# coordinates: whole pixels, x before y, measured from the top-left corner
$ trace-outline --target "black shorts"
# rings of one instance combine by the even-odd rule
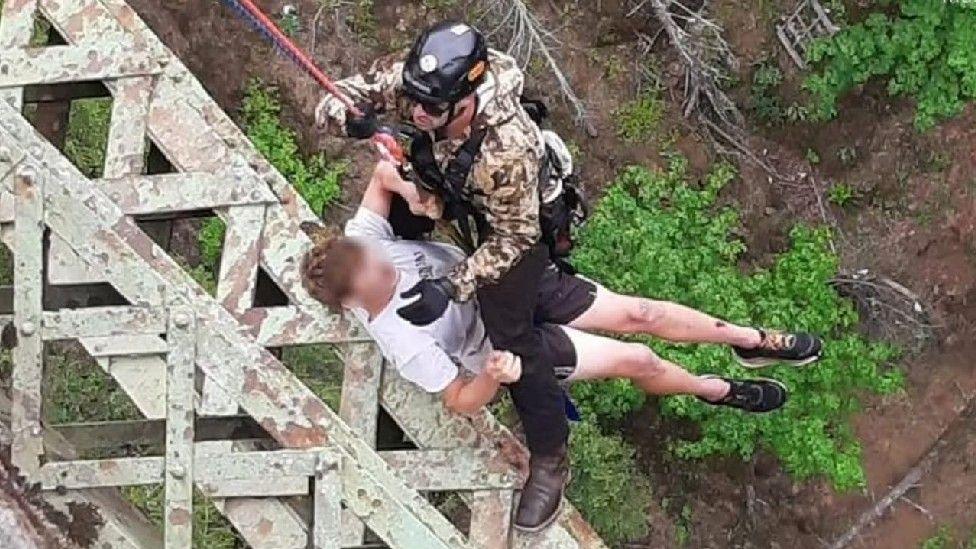
[[[560,326],[569,324],[591,308],[595,301],[597,293],[597,285],[583,278],[565,273],[554,264],[550,263],[546,269],[539,284],[539,293],[534,321],[540,333],[545,352],[551,361],[558,379],[565,380],[575,371],[577,364],[577,356],[573,343]]]

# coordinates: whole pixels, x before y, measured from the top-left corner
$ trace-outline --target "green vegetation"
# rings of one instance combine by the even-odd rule
[[[315,212],[322,212],[340,196],[340,182],[348,164],[342,162],[330,162],[324,154],[317,154],[307,158],[303,157],[300,151],[297,133],[283,124],[281,117],[281,103],[276,89],[264,85],[258,81],[253,81],[247,87],[242,108],[242,126],[253,144],[261,153],[292,185]],[[215,219],[205,224],[198,237],[201,249],[201,255],[207,265],[217,266],[224,235],[224,226]]]
[[[838,159],[845,165],[849,165],[855,162],[857,158],[857,151],[854,147],[850,146],[844,146],[839,149],[837,153]]]
[[[242,124],[248,137],[254,145],[305,199],[314,211],[323,212],[340,194],[340,180],[345,171],[347,164],[343,162],[329,162],[324,154],[316,154],[306,158],[300,152],[297,133],[283,124],[281,117],[281,103],[276,89],[262,85],[259,81],[253,81],[246,90],[242,108]]]
[[[575,263],[580,270],[620,292],[670,299],[746,325],[802,329],[823,335],[827,341],[825,353],[817,368],[803,369],[778,368],[767,374],[785,382],[792,390],[790,403],[776,414],[754,416],[706,405],[689,396],[662,399],[661,406],[666,415],[696,422],[701,429],[698,440],[677,440],[670,448],[680,458],[692,459],[715,455],[750,457],[761,448],[778,456],[786,470],[799,479],[825,475],[841,490],[865,485],[860,449],[847,420],[858,407],[858,393],[864,390],[889,393],[902,387],[901,373],[883,366],[897,355],[892,347],[867,342],[856,334],[857,313],[850,303],[840,298],[826,282],[837,272],[838,258],[829,252],[827,231],[798,227],[791,232],[793,244],[770,268],[744,272],[737,266],[746,245],[733,235],[740,219],[732,207],[718,208],[715,204],[720,190],[735,176],[732,167],[720,163],[697,189],[687,183],[687,160],[672,155],[667,171],[633,167],[625,171],[602,199],[581,235]],[[636,410],[645,397],[628,383],[577,384],[573,390],[580,407],[606,422]],[[657,341],[647,341],[660,354],[697,372],[743,377],[749,374],[735,363],[726,347],[673,345]]]
[[[648,533],[647,514],[652,496],[650,482],[639,470],[634,459],[635,451],[632,446],[617,435],[604,434],[596,424],[594,418],[590,417],[573,428],[570,445],[573,479],[568,492],[568,497],[609,545],[614,546],[626,541],[641,538]]]
[[[68,345],[62,343],[50,345],[45,357],[45,420],[54,424],[97,421],[115,421],[136,419],[141,417],[139,410],[117,383],[78,345]]]
[[[343,362],[337,352],[335,346],[322,344],[296,347],[288,347],[283,350],[281,361],[292,372],[315,394],[334,410],[339,408],[343,379]]]
[[[684,547],[690,539],[693,514],[692,508],[689,504],[685,504],[681,509],[675,527],[675,534],[676,542],[679,547]]]
[[[944,525],[939,528],[936,534],[926,540],[920,545],[920,549],[950,549],[952,541],[952,533],[948,526]]]
[[[428,10],[437,11],[452,8],[456,6],[458,0],[423,0],[423,4]]]
[[[808,79],[805,86],[813,95],[813,112],[819,120],[837,116],[837,102],[847,91],[876,77],[886,80],[889,94],[913,97],[918,105],[914,124],[921,130],[929,129],[939,121],[959,114],[967,102],[976,98],[976,7],[970,2],[935,0],[904,0],[898,3],[897,13],[880,12],[869,15],[864,22],[846,27],[832,38],[819,42],[810,50],[809,58],[821,69]],[[880,2],[883,8],[892,5],[890,0]]]
[[[855,201],[857,197],[857,192],[855,188],[849,184],[845,183],[836,183],[828,189],[827,194],[828,201],[840,207],[846,207]]]
[[[323,8],[331,11],[342,10],[345,17],[346,23],[362,42],[374,43],[376,37],[377,23],[374,8],[375,0],[319,0]]]
[[[298,34],[302,27],[300,16],[297,9],[293,6],[286,6],[286,8],[282,10],[278,17],[278,25],[284,33],[292,37]]]
[[[112,101],[108,98],[76,100],[72,102],[65,144],[64,154],[86,177],[97,178],[102,176],[105,160],[111,114]]]
[[[920,549],[976,549],[976,531],[972,532],[968,538],[968,542],[964,540],[959,540],[955,537],[951,528],[947,525],[942,525],[934,535],[926,540],[920,545]]]
[[[821,161],[820,155],[812,148],[807,148],[805,155],[806,160],[812,165],[818,165]]]
[[[758,65],[753,73],[750,91],[750,99],[751,109],[759,121],[768,126],[776,125],[782,123],[786,116],[786,110],[778,93],[778,88],[783,81],[783,73],[775,63],[765,60]]]
[[[759,62],[753,72],[749,98],[749,108],[758,121],[767,126],[776,126],[786,122],[795,123],[805,121],[810,117],[809,107],[795,103],[784,105],[779,89],[784,80],[784,75],[773,59],[766,58]]]
[[[235,549],[245,546],[233,527],[205,496],[194,489],[193,506],[193,522],[192,527],[193,547],[211,549]],[[122,487],[121,491],[124,498],[130,501],[146,515],[152,523],[162,528],[165,508],[164,489],[162,485]]]
[[[617,133],[625,140],[629,142],[645,141],[651,139],[658,128],[665,112],[665,102],[660,98],[660,93],[656,88],[644,92],[636,99],[624,105],[614,113],[617,125]]]

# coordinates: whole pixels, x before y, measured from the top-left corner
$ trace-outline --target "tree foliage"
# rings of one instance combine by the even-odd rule
[[[856,334],[857,313],[826,282],[837,273],[838,258],[829,251],[827,231],[798,227],[791,232],[792,247],[777,257],[772,267],[745,272],[737,265],[746,245],[733,235],[740,221],[733,207],[715,207],[719,192],[735,176],[732,167],[720,163],[697,189],[687,183],[687,160],[674,156],[667,171],[633,167],[625,171],[601,201],[581,235],[574,262],[581,271],[619,292],[676,301],[740,324],[811,331],[826,337],[825,355],[816,366],[807,368],[778,367],[762,373],[787,383],[792,395],[785,408],[769,415],[749,415],[733,410],[708,406],[691,397],[662,398],[662,409],[667,414],[699,423],[701,438],[676,442],[672,449],[681,458],[699,458],[712,455],[740,455],[744,460],[763,447],[778,456],[786,469],[800,479],[816,475],[827,475],[839,489],[865,485],[859,447],[846,420],[857,407],[859,390],[891,392],[901,387],[901,373],[883,367],[896,354],[891,347],[866,341]],[[640,406],[644,396],[628,383],[578,384],[573,390],[581,408],[603,419],[618,419]],[[662,355],[697,372],[743,377],[754,376],[735,363],[728,348],[709,345],[676,345],[647,340]]]
[[[833,37],[816,43],[809,53],[810,60],[818,65],[820,71],[807,80],[806,87],[814,97],[814,112],[821,120],[837,116],[837,102],[848,90],[875,77],[886,79],[889,94],[913,97],[917,102],[916,127],[924,130],[932,127],[939,121],[959,114],[967,102],[976,98],[976,3],[960,0],[900,0],[896,14],[873,13],[863,22],[847,27]]]

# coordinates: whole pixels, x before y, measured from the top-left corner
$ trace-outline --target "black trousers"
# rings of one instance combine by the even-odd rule
[[[554,454],[568,440],[568,424],[565,412],[564,390],[558,384],[551,358],[546,353],[541,330],[534,321],[537,308],[540,282],[550,261],[547,246],[540,242],[529,252],[496,283],[479,288],[477,293],[486,330],[495,347],[509,351],[521,357],[523,370],[521,379],[508,387],[524,428],[528,446],[533,455],[545,456]]]

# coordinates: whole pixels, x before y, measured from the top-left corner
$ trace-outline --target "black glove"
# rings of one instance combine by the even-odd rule
[[[351,113],[347,114],[346,125],[346,133],[348,137],[359,139],[366,139],[370,138],[377,132],[379,125],[375,108],[372,104],[366,103],[357,105],[357,108],[362,112],[362,116],[356,116]]]
[[[415,301],[398,309],[397,314],[412,324],[419,326],[429,325],[443,315],[450,301],[456,297],[453,285],[445,277],[437,279],[423,279],[407,291],[401,294],[401,298],[406,299],[419,296]]]

